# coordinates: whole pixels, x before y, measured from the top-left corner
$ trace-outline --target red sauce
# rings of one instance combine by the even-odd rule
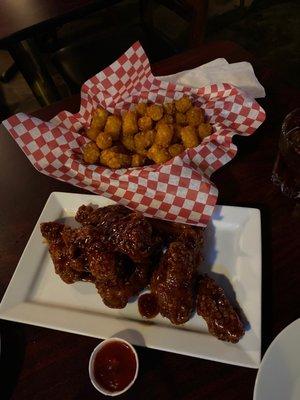
[[[125,343],[117,341],[106,343],[98,352],[94,361],[94,376],[99,385],[109,392],[113,392],[120,391],[127,387],[131,383],[134,378],[137,366],[135,355],[129,346]]]
[[[138,300],[138,306],[140,314],[144,317],[149,318],[153,318],[159,313],[159,309],[157,301],[155,296],[151,293],[146,293],[142,295],[141,295]]]

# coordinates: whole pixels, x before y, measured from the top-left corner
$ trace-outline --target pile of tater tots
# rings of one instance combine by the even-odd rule
[[[185,95],[178,100],[167,102],[162,105],[141,102],[137,104],[134,110],[126,111],[121,115],[111,114],[101,106],[94,110],[90,127],[86,132],[87,137],[92,140],[83,149],[83,157],[85,162],[91,164],[99,164],[114,169],[132,167],[139,167],[151,164],[161,164],[182,153],[185,149],[198,146],[203,139],[212,133],[212,126],[205,119],[204,111],[200,107],[193,105],[191,99]]]

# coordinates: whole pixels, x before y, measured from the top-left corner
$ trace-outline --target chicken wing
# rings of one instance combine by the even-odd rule
[[[141,213],[132,212],[124,206],[117,205],[94,209],[89,206],[81,206],[78,211],[75,218],[79,222],[86,225],[92,225],[98,228],[106,238],[106,241],[115,246],[115,250],[127,255],[135,262],[141,262],[147,258],[155,250],[159,243],[159,237],[155,235],[149,220],[143,217]]]
[[[153,218],[149,220],[153,228],[162,238],[165,244],[167,245],[172,242],[183,242],[189,245],[191,249],[195,250],[196,262],[199,264],[202,259],[201,251],[203,244],[203,238],[204,230],[198,227],[185,224],[180,224],[161,220]]]
[[[244,327],[237,313],[227,298],[222,288],[211,278],[206,275],[200,277],[197,298],[197,313],[204,318],[208,326],[208,329],[210,333],[218,338],[218,339],[234,343],[237,343],[244,334]]]
[[[189,247],[187,243],[181,242],[172,242],[169,246],[166,252],[162,257],[159,266],[154,272],[151,281],[151,291],[156,296],[160,313],[167,318],[174,324],[182,324],[188,321],[195,305],[195,287],[197,275],[197,264],[194,250]]]
[[[54,263],[55,271],[65,283],[72,283],[83,280],[86,281],[94,281],[93,276],[89,273],[85,257],[78,247],[75,248],[70,242],[71,232],[71,228],[67,228],[62,224],[55,222],[41,223],[41,232],[43,236],[47,241],[49,246],[49,252]],[[69,239],[69,242],[64,239]]]

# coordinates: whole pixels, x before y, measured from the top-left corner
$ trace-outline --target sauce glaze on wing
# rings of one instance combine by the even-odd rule
[[[210,333],[218,338],[218,339],[234,343],[237,343],[244,334],[244,327],[237,313],[226,297],[223,289],[211,278],[206,275],[200,276],[197,297],[197,313],[205,319]]]
[[[151,291],[155,296],[157,300],[160,312],[162,316],[167,317],[174,325],[182,324],[188,321],[195,305],[195,288],[197,276],[197,261],[194,250],[189,247],[185,242],[172,242],[163,256],[158,267],[154,272],[151,281]]]
[[[144,317],[153,318],[159,312],[174,324],[182,324],[188,321],[196,305],[198,314],[204,318],[211,333],[219,339],[235,343],[244,335],[244,327],[238,315],[226,297],[223,289],[218,286],[214,280],[205,275],[199,278],[198,268],[202,259],[201,252],[203,241],[203,229],[144,217],[141,213],[132,211],[119,204],[96,209],[90,206],[83,205],[79,208],[75,218],[82,225],[78,228],[74,229],[57,222],[41,223],[41,233],[47,241],[56,272],[64,282],[89,281],[94,283],[105,305],[112,308],[124,308],[131,297],[136,295],[150,284],[151,293],[139,297],[139,310]],[[163,255],[163,248],[167,249]]]

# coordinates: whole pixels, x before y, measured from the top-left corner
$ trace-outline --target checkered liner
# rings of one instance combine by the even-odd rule
[[[37,170],[45,174],[110,198],[132,209],[141,211],[147,216],[202,226],[206,226],[211,216],[217,199],[218,191],[209,179],[211,174],[233,158],[237,150],[232,141],[233,134],[250,135],[261,125],[265,118],[264,110],[252,99],[232,85],[226,83],[204,87],[198,89],[177,85],[159,80],[152,75],[148,59],[138,41],[114,63],[90,79],[82,86],[80,112],[74,115],[64,110],[48,122],[20,113],[2,122]],[[142,100],[154,102],[160,104],[167,100],[178,99],[185,93],[193,98],[194,102],[204,109],[207,119],[213,126],[213,134],[203,140],[199,146],[188,150],[164,164],[132,169],[111,170],[100,166],[88,165],[82,160],[81,147],[90,140],[80,133],[90,124],[92,110],[100,105],[112,112],[116,110],[125,110]]]

